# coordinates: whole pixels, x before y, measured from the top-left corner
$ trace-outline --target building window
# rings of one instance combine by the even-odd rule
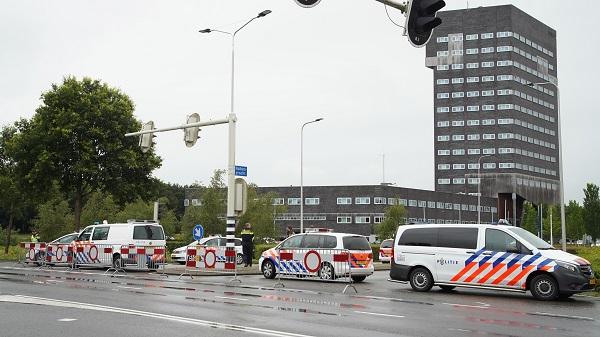
[[[477,163],[472,163],[468,164],[468,169],[479,169],[479,164]]]
[[[507,119],[498,119],[498,124],[501,125],[513,124],[514,123],[514,119],[510,118],[505,118]]]
[[[481,92],[481,96],[485,97],[494,96],[494,90],[484,90]]]
[[[484,148],[483,150],[483,154],[495,154],[495,148]]]
[[[188,207],[190,203],[189,199],[184,199],[184,207]]]
[[[452,84],[459,84],[464,83],[464,78],[452,78]]]
[[[440,57],[448,56],[448,51],[437,51],[437,56]]]
[[[464,141],[464,135],[452,135],[452,140],[455,141]]]
[[[464,126],[464,121],[462,120],[454,120],[456,121],[452,121],[452,125],[453,127]]]
[[[444,37],[437,37],[437,43],[447,43],[448,41],[448,37],[446,36]]]
[[[305,198],[305,205],[319,205],[320,203],[320,198]]]
[[[467,120],[467,126],[476,126],[480,125],[480,121],[478,120]]]
[[[443,142],[444,141],[449,141],[450,137],[449,135],[440,135],[442,136],[437,136],[437,141]]]
[[[460,98],[464,97],[464,92],[452,92],[452,98]]]
[[[494,67],[494,62],[481,62],[481,67],[484,68],[489,68]]]
[[[484,82],[491,82],[495,80],[494,76],[482,76],[481,81]]]
[[[377,224],[382,223],[384,220],[384,216],[374,216],[374,223]]]
[[[445,99],[449,98],[449,93],[438,93],[437,96],[438,99]]]
[[[498,135],[498,139],[512,139],[514,138],[514,134],[512,133],[499,133]]]
[[[477,40],[478,38],[478,34],[470,34],[466,35],[466,40]]]
[[[450,155],[450,150],[438,150],[437,153],[440,156],[446,156]]]
[[[479,155],[480,153],[480,149],[468,149],[468,154],[471,155]]]
[[[495,107],[494,105],[483,105],[482,108],[483,111],[493,111]]]
[[[455,155],[463,155],[465,154],[465,150],[463,149],[454,149],[453,151],[452,149],[452,154]]]
[[[504,60],[502,61],[497,61],[496,64],[498,67],[510,66],[512,65],[512,61],[508,60]]]
[[[452,107],[452,112],[463,112],[464,110],[464,106],[456,106]]]
[[[437,109],[436,107],[436,112],[441,113],[445,113],[449,112],[449,107],[438,107]]]
[[[456,170],[464,170],[465,168],[465,164],[453,164],[453,169]]]
[[[200,200],[198,199],[193,199],[191,200],[192,202],[192,206],[201,206],[202,204]]]
[[[447,65],[438,65],[436,68],[436,70],[441,71],[448,70],[449,68],[449,66]]]
[[[496,35],[497,38],[509,37],[512,36],[512,32],[497,32]]]
[[[512,95],[512,93],[513,93],[511,89],[501,89],[497,90],[497,95],[499,96]]]
[[[430,208],[435,209],[436,207],[436,203],[433,201],[428,201],[427,203],[427,207]]]
[[[437,181],[439,185],[446,185],[450,184],[450,179],[438,179]]]
[[[457,50],[453,50],[452,53],[453,56],[458,56],[463,55],[463,50],[461,49]]]
[[[480,135],[478,134],[471,134],[467,135],[467,140],[472,141],[478,140],[480,139]]]
[[[399,199],[399,204],[403,206],[407,206],[408,204],[407,200],[405,199]]]
[[[436,84],[440,85],[449,84],[449,79],[438,79],[436,82]]]
[[[468,178],[468,184],[472,185],[476,185],[479,184],[479,179],[477,178]]]
[[[483,163],[483,169],[495,169],[496,167],[496,163]]]
[[[481,39],[490,39],[494,37],[494,33],[482,33],[481,35]]]
[[[293,205],[300,205],[300,200],[302,199],[298,198],[288,198],[287,203],[292,206]]]
[[[512,46],[499,46],[496,48],[497,52],[508,52],[513,50]]]
[[[357,205],[370,204],[370,197],[356,197],[355,200],[355,204]]]
[[[284,205],[284,200],[285,202],[284,198],[273,198],[272,201],[272,205]]]
[[[348,205],[352,204],[352,198],[350,197],[338,197],[337,200],[337,204],[340,205]]]
[[[499,168],[502,169],[510,169],[515,168],[515,167],[514,163],[499,163]]]
[[[463,184],[464,186],[465,182],[465,178],[453,178],[453,184],[458,185]]]
[[[449,122],[450,121],[440,121],[438,122],[437,123],[437,127],[448,127],[450,125]]]
[[[417,200],[409,200],[408,205],[408,206],[413,207],[417,207],[418,203],[417,204]]]
[[[515,153],[515,149],[513,148],[499,148],[498,151],[499,154],[508,154]]]
[[[366,224],[370,223],[370,216],[356,216],[355,219],[355,223],[360,224]]]
[[[483,119],[482,121],[482,125],[493,125],[495,124],[495,120],[493,119]]]
[[[497,81],[506,81],[514,79],[512,75],[497,75],[496,78]]]
[[[467,111],[470,112],[479,111],[480,107],[478,106],[467,106]]]
[[[468,48],[470,49],[466,49],[466,54],[470,55],[474,54],[478,54],[478,48]]]
[[[338,216],[337,219],[337,223],[340,224],[347,224],[352,223],[352,217],[350,216]]]
[[[491,140],[495,139],[495,134],[483,134],[483,139],[486,140]]]
[[[396,205],[398,204],[398,200],[395,198],[388,198],[388,205]]]
[[[479,91],[468,91],[467,93],[467,97],[478,97],[479,95]]]
[[[464,69],[464,64],[452,64],[452,68],[453,70]]]
[[[498,104],[497,107],[498,110],[505,110],[514,109],[514,105],[512,104]]]
[[[494,47],[484,47],[486,48],[481,48],[481,52],[482,54],[489,53],[493,53],[494,51]]]
[[[383,205],[387,204],[387,201],[385,197],[374,197],[374,204],[379,204],[379,205],[383,204]]]
[[[449,170],[450,168],[450,164],[438,164],[437,166],[438,170]]]
[[[426,206],[426,201],[423,201],[419,200],[418,203],[418,207],[423,208],[427,207]]]
[[[473,63],[467,63],[467,69],[474,69],[479,68],[479,63],[477,62]]]

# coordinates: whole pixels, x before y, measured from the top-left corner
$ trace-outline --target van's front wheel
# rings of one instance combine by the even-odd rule
[[[429,291],[432,287],[434,282],[431,273],[427,269],[422,267],[418,267],[413,270],[410,274],[409,278],[411,287],[416,291],[423,292]]]
[[[558,285],[555,279],[551,276],[547,274],[541,274],[531,279],[530,290],[532,294],[536,299],[541,300],[548,301],[557,299],[560,295]]]

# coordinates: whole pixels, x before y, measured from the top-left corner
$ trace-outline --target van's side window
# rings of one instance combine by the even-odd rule
[[[89,227],[85,229],[84,230],[79,236],[77,240],[82,241],[89,241],[92,233],[93,227]]]
[[[299,248],[303,239],[304,235],[298,235],[288,239],[282,243],[281,248]]]
[[[149,236],[145,226],[135,226],[134,228],[133,239],[136,240],[148,240],[149,238]]]
[[[485,249],[491,251],[499,252],[503,252],[520,253],[520,245],[515,238],[504,232],[499,230],[493,229],[486,229]]]
[[[399,240],[398,245],[415,246],[437,246],[438,232],[438,228],[415,228],[411,229],[408,229],[403,232],[401,237]]]
[[[164,240],[164,234],[160,226],[144,225],[134,226],[133,239],[136,240]]]
[[[307,234],[309,235],[306,235],[302,243],[302,248],[319,248],[319,235],[313,235]]]
[[[93,241],[100,240],[106,240],[108,239],[108,235],[110,228],[111,227],[96,227],[93,233],[92,238]]]
[[[478,228],[454,228],[440,227],[438,234],[438,247],[454,248],[477,249]]]

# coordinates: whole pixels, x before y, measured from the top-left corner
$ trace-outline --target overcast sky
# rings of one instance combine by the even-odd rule
[[[224,118],[229,110],[230,88],[230,38],[222,33],[200,34],[197,30],[210,27],[230,31],[266,8],[274,12],[250,24],[236,37],[236,62],[237,164],[248,166],[248,180],[262,186],[300,185],[300,127],[305,122],[321,116],[326,120],[305,127],[304,156],[304,185],[380,184],[383,178],[382,154],[385,154],[385,180],[404,187],[434,189],[433,142],[433,73],[424,64],[425,49],[412,48],[400,29],[388,20],[383,5],[373,0],[324,0],[315,8],[301,8],[291,0],[99,1],[54,1],[4,0],[0,12],[0,124],[7,125],[21,117],[31,118],[40,102],[40,94],[67,75],[96,77],[128,94],[136,104],[136,117],[143,121],[153,120],[158,128],[183,124],[187,114],[198,112],[203,120]],[[577,8],[586,8],[587,18],[570,11],[563,0],[490,1],[449,1],[446,10],[511,3],[558,31],[558,72],[562,103],[566,198],[582,201],[585,182],[600,183],[600,115],[597,100],[600,69],[593,60],[600,52],[597,37],[598,28],[592,14],[600,12],[600,1],[577,1]],[[165,181],[183,184],[208,182],[213,170],[227,166],[227,126],[212,126],[203,129],[198,143],[192,148],[184,147],[182,130],[158,134],[156,149],[164,164],[154,175]],[[402,24],[404,19],[397,10],[390,8],[390,15]]]

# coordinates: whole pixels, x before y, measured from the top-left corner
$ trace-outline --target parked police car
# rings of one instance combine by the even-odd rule
[[[435,284],[445,290],[451,290],[457,286],[488,289],[495,289],[525,292],[529,290],[535,298],[542,300],[552,300],[593,289],[597,281],[594,277],[590,262],[580,257],[556,249],[541,239],[524,229],[512,226],[500,225],[469,224],[455,225],[408,225],[399,227],[395,237],[390,274],[392,280],[409,281],[412,288],[417,291],[429,291]]]

